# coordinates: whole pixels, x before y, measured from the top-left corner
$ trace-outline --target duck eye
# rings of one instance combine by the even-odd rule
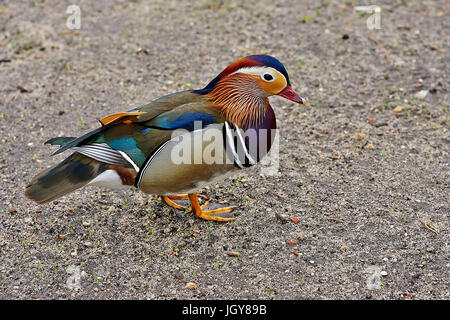
[[[263,76],[263,79],[267,81],[272,81],[274,78],[271,74],[267,73],[266,72]]]

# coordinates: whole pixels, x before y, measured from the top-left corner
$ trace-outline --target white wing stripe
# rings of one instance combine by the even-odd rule
[[[104,143],[98,144],[100,143],[94,143],[96,144],[85,145],[78,147],[73,147],[72,149],[79,153],[94,159],[98,161],[110,164],[118,165],[123,166],[131,164],[136,169],[136,165],[129,157],[125,158],[121,152],[113,149],[108,145]]]
[[[249,161],[249,163],[253,165],[257,163],[256,162],[251,156],[248,151],[246,147],[245,142],[243,138],[241,133],[241,129],[240,128],[236,126],[235,132],[236,131],[239,137],[241,144],[243,151],[244,149],[245,155]]]

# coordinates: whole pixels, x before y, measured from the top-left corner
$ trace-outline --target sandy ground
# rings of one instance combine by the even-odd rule
[[[381,9],[381,29],[369,29],[366,24],[369,14],[353,10],[357,1],[222,1],[204,0],[196,2],[180,1],[71,1],[80,7],[80,30],[69,30],[66,1],[0,1],[0,299],[450,299],[449,282],[449,47],[450,7],[448,1],[375,1]],[[57,135],[77,136],[97,127],[99,117],[133,108],[168,93],[203,86],[233,60],[256,52],[274,55],[286,65],[294,88],[310,101],[309,107],[297,106],[279,97],[271,98],[280,131],[279,165],[277,174],[260,165],[203,191],[214,200],[239,205],[234,223],[215,223],[201,220],[163,205],[156,197],[133,190],[120,191],[86,188],[41,207],[23,197],[24,187],[36,173],[66,156],[49,157],[53,149],[42,142]],[[191,281],[197,288],[185,288]]]

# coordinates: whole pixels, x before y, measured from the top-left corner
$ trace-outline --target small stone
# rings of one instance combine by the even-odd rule
[[[82,224],[83,227],[90,227],[91,224],[89,223],[91,222],[83,221]]]
[[[228,251],[227,254],[229,256],[235,257],[239,257],[240,256],[240,252],[234,251]]]
[[[12,206],[9,208],[9,213],[16,213],[17,211],[16,207]]]
[[[387,276],[388,273],[385,271],[381,271],[380,274],[382,276]]]
[[[91,247],[92,246],[92,242],[88,241],[85,241],[84,244],[86,247]]]
[[[395,107],[393,111],[394,115],[396,115],[400,114],[403,110],[403,106],[399,105],[400,106]]]
[[[286,223],[288,221],[286,216],[278,212],[275,213],[276,218],[282,222],[282,223]],[[271,208],[267,208],[267,209],[267,211],[271,211],[269,210],[268,209],[270,209]]]
[[[190,290],[194,290],[198,287],[197,286],[196,284],[192,282],[188,282],[185,287],[185,288]]]
[[[427,90],[422,90],[418,92],[414,95],[414,96],[419,99],[424,99],[427,95],[429,91]]]

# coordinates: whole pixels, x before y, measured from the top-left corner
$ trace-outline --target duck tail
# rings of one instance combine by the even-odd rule
[[[105,164],[83,155],[79,153],[74,153],[60,163],[43,171],[33,178],[29,185],[26,187],[25,192],[26,197],[40,204],[48,202],[58,198],[84,186],[104,171],[108,169]]]

